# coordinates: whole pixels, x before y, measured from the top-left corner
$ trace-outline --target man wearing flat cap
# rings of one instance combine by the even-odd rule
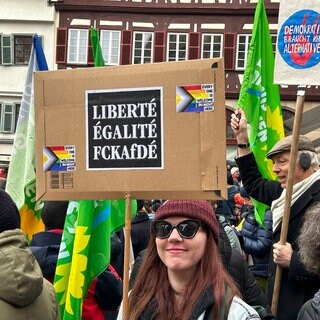
[[[231,118],[231,126],[238,142],[238,155],[236,162],[241,174],[243,184],[248,194],[253,198],[271,207],[273,218],[273,249],[270,254],[267,289],[268,300],[271,306],[274,284],[276,267],[277,263],[282,269],[277,315],[277,320],[287,320],[296,319],[299,311],[304,302],[312,298],[320,286],[320,277],[309,273],[301,262],[297,240],[306,210],[315,203],[320,201],[320,173],[318,159],[312,142],[305,136],[299,136],[297,160],[293,180],[293,187],[287,238],[286,245],[279,245],[285,201],[285,197],[290,163],[290,154],[292,143],[292,135],[277,142],[267,154],[267,158],[273,162],[273,171],[278,177],[277,181],[266,180],[261,175],[249,144],[246,118],[242,110],[238,108]]]

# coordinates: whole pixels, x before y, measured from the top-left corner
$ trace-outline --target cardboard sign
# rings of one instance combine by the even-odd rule
[[[107,199],[122,199],[128,194],[135,199],[219,199],[226,196],[226,154],[224,80],[223,59],[208,59],[177,62],[41,72],[36,72],[35,79],[37,199],[48,200]]]
[[[275,65],[274,81],[279,84],[298,85],[320,85],[320,80],[319,76],[320,68],[320,13],[318,0],[298,0],[292,1],[286,0],[282,0],[280,4],[279,15],[277,46]]]

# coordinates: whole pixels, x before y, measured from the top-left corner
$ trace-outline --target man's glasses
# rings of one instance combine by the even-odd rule
[[[162,239],[168,238],[171,234],[174,228],[175,230],[176,228],[179,234],[182,238],[189,239],[193,238],[196,234],[199,228],[202,224],[201,221],[195,220],[186,220],[182,221],[176,225],[172,224],[167,221],[163,220],[157,220],[152,223],[152,230],[156,236],[157,238]]]

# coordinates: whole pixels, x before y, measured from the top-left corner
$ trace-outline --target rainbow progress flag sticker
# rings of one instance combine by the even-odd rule
[[[176,87],[176,112],[197,112],[210,111],[214,111],[214,84],[195,84],[193,85],[184,85]]]
[[[43,148],[43,171],[76,171],[75,152],[75,145],[67,145],[65,146],[51,146]]]

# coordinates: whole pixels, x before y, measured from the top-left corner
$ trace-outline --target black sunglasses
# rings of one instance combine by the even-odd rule
[[[182,238],[189,239],[193,238],[196,234],[198,230],[202,225],[201,221],[197,220],[186,220],[182,221],[176,225],[172,224],[167,221],[163,220],[157,220],[152,223],[152,229],[157,238],[162,239],[168,238],[171,234],[174,228],[175,229],[176,228],[179,234]]]

